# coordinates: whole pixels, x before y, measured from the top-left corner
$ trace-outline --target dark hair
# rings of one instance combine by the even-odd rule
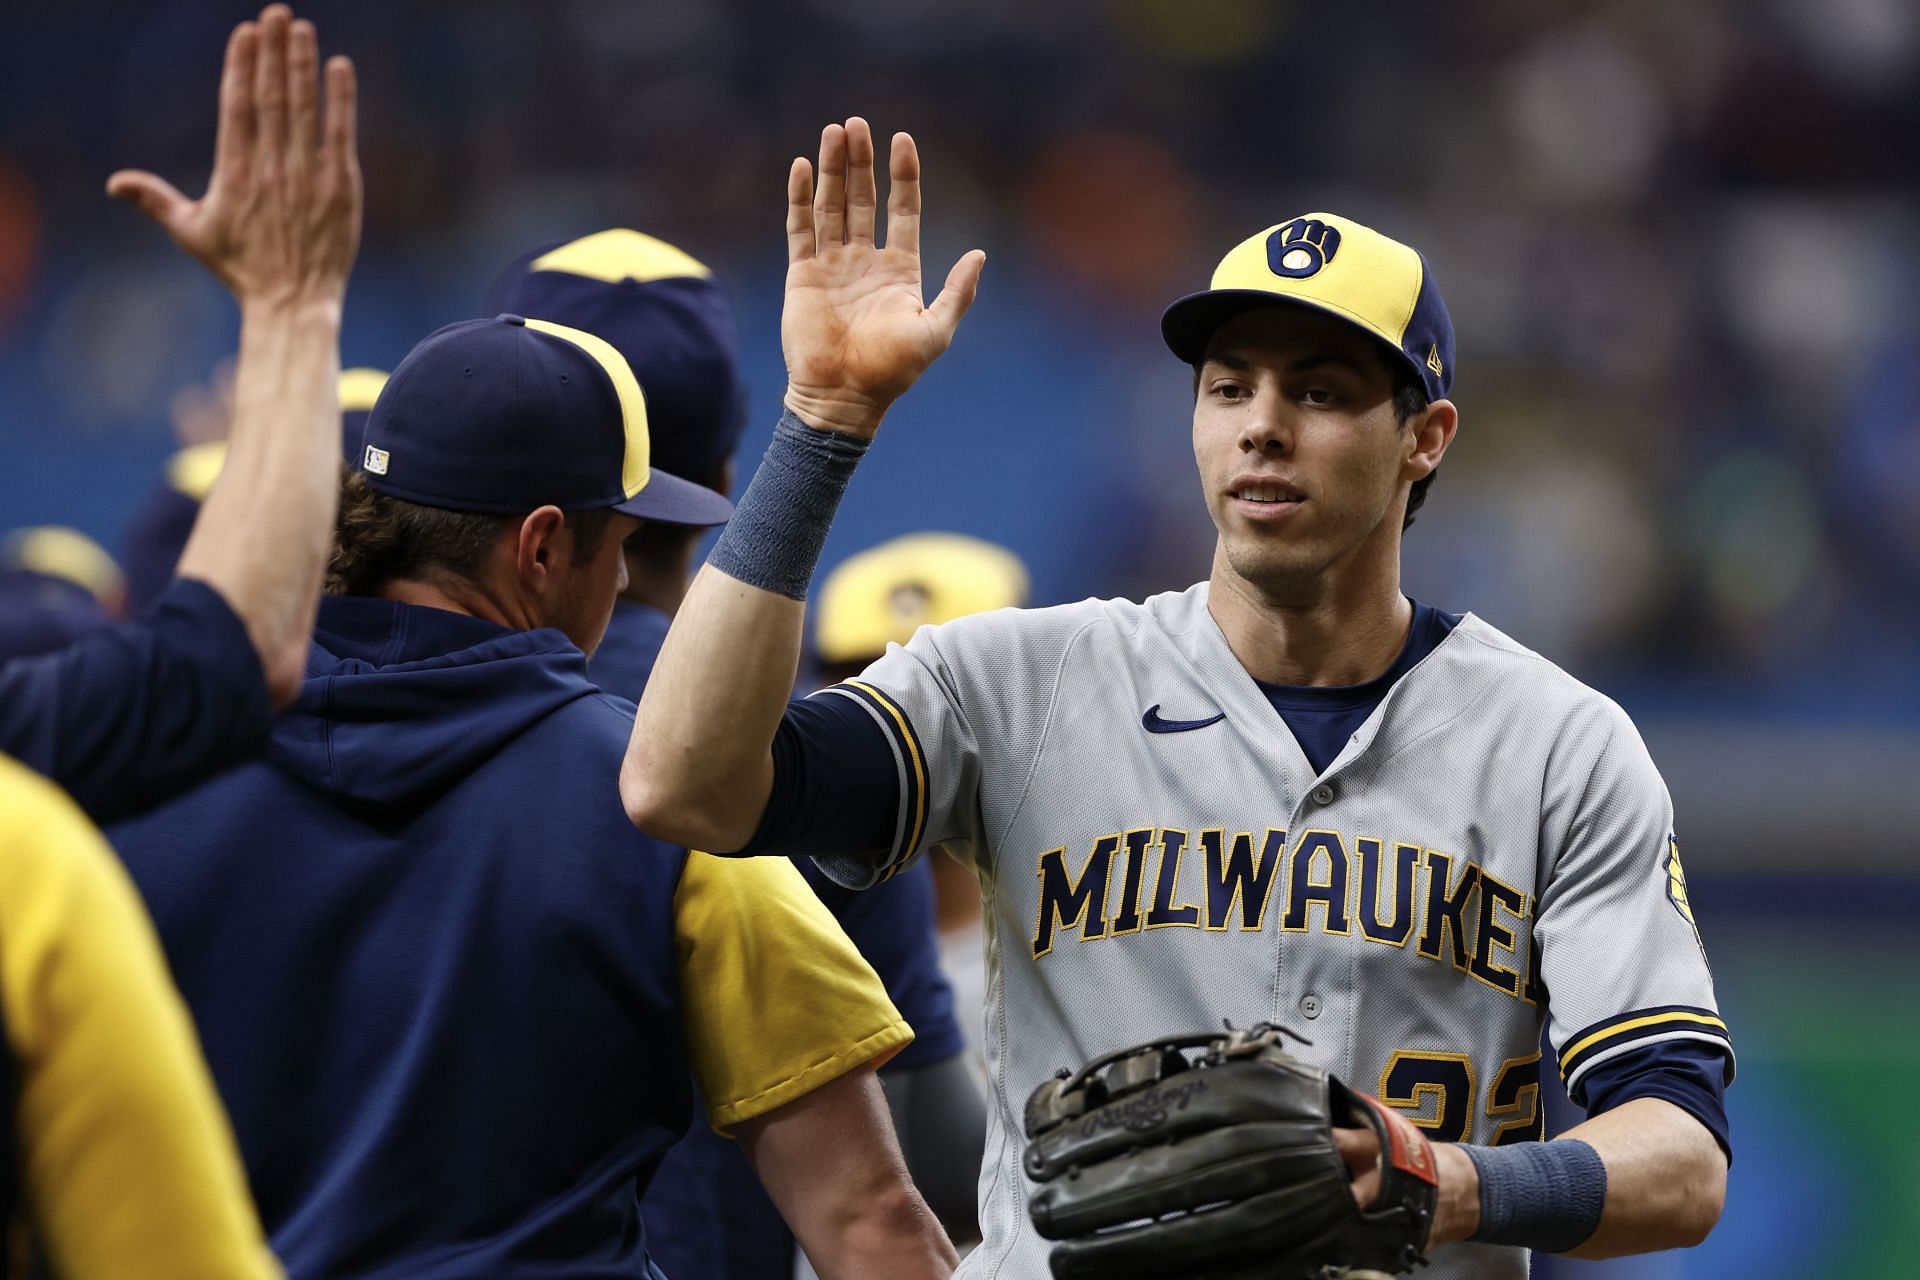
[[[1400,362],[1394,361],[1389,366],[1393,384],[1392,402],[1398,428],[1404,429],[1410,420],[1424,411],[1431,403],[1422,380]],[[1403,523],[1403,533],[1414,521],[1415,514],[1422,505],[1437,474],[1437,468],[1411,485]]]
[[[392,580],[407,579],[474,581],[482,577],[500,533],[523,517],[446,510],[412,503],[374,490],[360,471],[345,475],[325,590],[329,595],[370,596]],[[611,523],[611,509],[598,508],[567,513],[566,522],[575,534],[573,564],[583,564],[596,554]]]
[[[1425,410],[1431,403],[1422,381],[1399,360],[1385,361],[1392,383],[1392,403],[1398,428],[1404,429],[1410,420]],[[1415,512],[1423,505],[1438,469],[1412,484],[1403,523],[1403,533],[1414,521]],[[1196,363],[1193,367],[1193,394],[1197,400],[1203,366]]]

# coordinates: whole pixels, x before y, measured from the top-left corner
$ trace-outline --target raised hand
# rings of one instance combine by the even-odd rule
[[[356,87],[351,61],[332,57],[325,66],[324,117],[316,88],[320,78],[315,27],[274,3],[254,22],[241,22],[230,38],[222,77],[214,169],[206,194],[191,201],[165,180],[145,171],[123,170],[108,178],[107,193],[130,201],[160,225],[186,251],[206,265],[243,302],[339,302],[358,247],[362,209],[361,179],[355,143]]]
[[[898,132],[892,139],[885,247],[876,245],[875,147],[867,121],[856,116],[822,131],[817,189],[812,168],[804,158],[795,159],[788,179],[788,269],[781,336],[789,377],[786,406],[811,426],[871,438],[886,410],[951,343],[959,322],[974,299],[986,255],[978,249],[961,256],[932,305],[923,305],[919,237],[921,205],[919,157],[911,136]]]

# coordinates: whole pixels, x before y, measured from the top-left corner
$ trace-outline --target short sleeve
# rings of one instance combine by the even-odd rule
[[[273,713],[262,667],[241,619],[211,585],[190,579],[175,581],[142,618],[89,636],[53,653],[0,666],[0,748],[63,787],[94,821],[103,824],[138,813],[263,750]]]
[[[102,839],[52,787],[10,761],[0,759],[0,997],[17,1076],[16,1145],[28,1196],[55,1274],[214,1278],[279,1276],[248,1193],[239,1154],[183,1003],[169,978],[159,943],[125,871]]]
[[[1550,787],[1543,813],[1543,840],[1554,857],[1539,900],[1535,927],[1540,981],[1546,991],[1550,1038],[1569,1097],[1586,1106],[1585,1078],[1593,1068],[1623,1054],[1664,1042],[1693,1040],[1724,1054],[1725,1080],[1731,1083],[1734,1067],[1730,1033],[1718,1012],[1709,965],[1687,892],[1669,795],[1636,729],[1617,705],[1596,699],[1596,705],[1575,710],[1552,763]]]
[[[721,1131],[775,1109],[864,1064],[881,1065],[913,1040],[913,1032],[890,1001],[880,980],[793,865],[785,857],[727,858],[690,853],[675,896],[676,937],[687,1039],[695,1078],[708,1105],[710,1124]]]

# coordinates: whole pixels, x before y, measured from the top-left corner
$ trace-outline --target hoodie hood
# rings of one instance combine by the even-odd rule
[[[359,803],[384,806],[421,804],[464,778],[531,725],[574,700],[599,694],[585,674],[585,655],[561,632],[548,628],[524,631],[444,610],[361,597],[327,597],[323,598],[307,675],[295,704],[278,719],[269,749],[273,763],[310,787]]]

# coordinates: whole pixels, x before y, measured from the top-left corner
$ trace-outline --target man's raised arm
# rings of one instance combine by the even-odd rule
[[[177,567],[177,576],[214,587],[244,624],[277,706],[290,702],[302,677],[323,574],[332,542],[339,487],[339,333],[345,288],[360,234],[362,195],[355,141],[356,90],[352,65],[341,56],[320,67],[314,28],[277,3],[232,35],[221,86],[215,164],[206,194],[190,201],[157,174],[127,170],[111,175],[108,193],[132,202],[234,292],[242,319],[229,450],[220,478],[207,498]]]
[[[892,137],[885,246],[876,245],[875,148],[867,122],[857,117],[822,131],[817,185],[809,162],[796,158],[788,179],[788,270],[781,334],[790,381],[775,438],[730,524],[678,611],[640,705],[619,783],[625,808],[636,825],[663,840],[718,852],[746,846],[758,827],[773,784],[772,743],[792,688],[802,643],[804,599],[839,498],[889,406],[946,350],[977,289],[985,254],[975,249],[959,259],[932,305],[923,305],[919,247],[920,169],[914,141],[903,132]]]

